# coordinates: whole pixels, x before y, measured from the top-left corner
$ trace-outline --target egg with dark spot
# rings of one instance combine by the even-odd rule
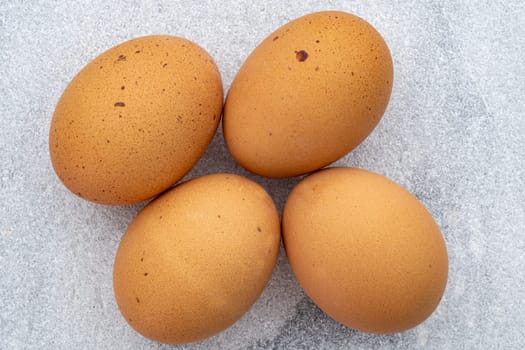
[[[267,37],[250,55],[240,69],[231,85],[225,105],[223,125],[225,141],[230,152],[238,163],[252,172],[269,177],[288,177],[303,174],[323,167],[335,161],[359,145],[376,126],[386,109],[392,89],[393,65],[389,49],[380,34],[369,24],[359,17],[343,12],[330,11],[310,14],[288,23]]]
[[[213,174],[194,179],[180,185],[160,196],[144,208],[130,224],[120,243],[115,260],[113,278],[116,301],[123,316],[136,331],[149,338],[164,343],[188,343],[212,336],[232,325],[254,304],[270,278],[277,259],[280,243],[280,228],[279,215],[271,198],[261,186],[245,178],[230,174]]]
[[[201,47],[185,39],[172,36],[147,36],[125,42],[106,51],[85,66],[66,88],[57,104],[51,124],[49,139],[50,154],[53,166],[59,178],[71,191],[88,200],[104,204],[120,205],[141,202],[167,189],[183,177],[196,163],[205,151],[217,128],[222,109],[223,92],[220,74],[213,60]]]

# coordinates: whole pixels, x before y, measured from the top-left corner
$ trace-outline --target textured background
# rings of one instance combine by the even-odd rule
[[[240,321],[220,335],[186,348],[191,349],[221,348],[286,349],[328,348],[383,349],[518,349],[523,347],[525,323],[525,66],[523,57],[525,52],[525,1],[446,1],[432,4],[415,1],[315,1],[285,2],[274,0],[254,4],[250,1],[76,1],[22,1],[0,0],[0,349],[172,349],[149,341],[132,332],[118,312],[112,292],[112,264],[120,236],[141,206],[105,207],[89,203],[69,193],[55,177],[49,159],[47,144],[49,123],[57,100],[70,79],[97,54],[120,42],[143,34],[165,33],[186,37],[200,44],[215,58],[223,76],[225,92],[245,57],[269,33],[293,18],[316,10],[337,9],[355,13],[369,21],[383,34],[394,56],[395,78],[391,102],[381,124],[363,144],[337,164],[362,167],[390,177],[412,191],[431,211],[445,235],[450,257],[449,285],[438,309],[423,325],[401,334],[378,336],[351,331],[328,318],[306,298],[293,276],[282,251],[274,275],[260,299]],[[225,149],[220,131],[203,158],[188,177],[226,171],[245,175],[265,185],[281,210],[287,194],[297,180],[270,180],[251,175],[235,164]]]

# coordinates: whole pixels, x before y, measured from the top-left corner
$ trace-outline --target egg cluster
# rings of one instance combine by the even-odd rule
[[[164,35],[140,37],[113,47],[86,65],[66,88],[57,105],[50,127],[49,148],[54,171],[69,190],[86,199],[101,204],[121,205],[141,202],[156,196],[130,224],[122,238],[115,259],[113,277],[115,297],[123,317],[139,334],[162,343],[187,343],[207,338],[231,326],[254,304],[270,278],[278,256],[281,236],[291,268],[308,296],[327,314],[348,327],[370,333],[389,333],[407,330],[424,321],[437,307],[447,284],[448,260],[444,239],[431,215],[417,199],[398,184],[378,174],[355,168],[331,168],[318,171],[302,179],[290,193],[281,218],[271,198],[259,184],[234,174],[209,174],[172,187],[197,163],[211,141],[223,114],[223,135],[233,159],[251,172],[264,176],[281,178],[308,174],[329,165],[359,145],[378,124],[387,106],[393,83],[393,65],[389,50],[380,34],[364,20],[344,12],[328,11],[305,15],[274,31],[251,53],[235,77],[223,107],[223,87],[218,69],[210,55],[190,40]]]

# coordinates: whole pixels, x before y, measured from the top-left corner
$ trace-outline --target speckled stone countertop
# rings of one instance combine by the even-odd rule
[[[192,349],[522,349],[525,342],[525,62],[525,1],[460,2],[380,1],[215,1],[52,1],[0,1],[0,349],[175,349],[179,347],[156,344],[136,334],[120,316],[112,292],[112,263],[121,234],[142,205],[110,208],[89,203],[69,193],[54,175],[49,158],[47,141],[50,118],[60,94],[79,69],[99,53],[120,42],[140,35],[163,33],[186,37],[202,45],[216,60],[223,76],[225,92],[245,57],[268,34],[291,19],[316,10],[336,9],[352,12],[366,19],[382,33],[392,52],[395,66],[395,78],[391,102],[379,126],[360,147],[336,164],[367,168],[394,179],[415,194],[433,213],[446,239],[450,259],[449,284],[438,310],[423,324],[402,334],[377,336],[352,331],[331,320],[310,302],[294,278],[282,251],[273,276],[258,302],[240,321],[224,332],[208,340],[179,348]],[[273,180],[251,175],[235,164],[225,148],[220,130],[205,155],[187,178],[214,172],[232,172],[248,176],[267,188],[280,209],[297,179]]]

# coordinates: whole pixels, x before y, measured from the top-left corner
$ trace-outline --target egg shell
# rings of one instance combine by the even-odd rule
[[[123,316],[134,329],[146,337],[164,343],[186,343],[203,339],[229,327],[251,307],[263,290],[271,275],[277,259],[280,242],[280,225],[278,213],[272,200],[262,187],[244,177],[228,174],[216,174],[201,177],[182,184],[169,191],[146,206],[130,224],[119,245],[114,264],[114,288],[116,300]]]
[[[57,104],[50,127],[49,144],[50,154],[54,169],[60,179],[71,191],[84,198],[97,203],[119,205],[140,202],[165,190],[182,178],[195,164],[205,151],[217,128],[222,111],[223,93],[220,74],[212,58],[201,48],[191,41],[173,36],[158,35],[137,38],[113,47],[88,63],[68,85]]]
[[[332,163],[359,145],[375,127],[384,113],[390,97],[393,80],[393,67],[389,49],[381,36],[370,24],[356,16],[342,12],[330,11],[310,14],[286,24],[267,37],[250,55],[243,64],[232,83],[226,100],[223,121],[224,137],[229,150],[238,163],[252,172],[269,177],[288,177],[310,172]]]
[[[354,168],[331,168],[316,173],[302,180],[292,191],[285,205],[283,216],[283,238],[288,259],[295,275],[306,292],[315,303],[331,317],[350,328],[373,333],[390,333],[403,331],[413,327],[424,321],[438,305],[446,287],[448,270],[448,259],[445,243],[438,227],[430,214],[418,200],[401,186],[386,178],[374,173]]]

